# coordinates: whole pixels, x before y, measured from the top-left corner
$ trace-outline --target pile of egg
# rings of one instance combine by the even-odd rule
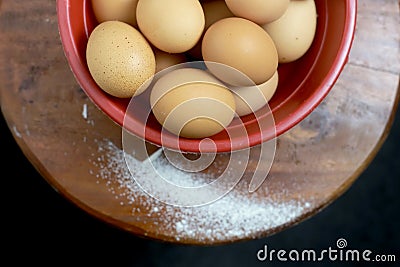
[[[219,133],[230,124],[235,117],[247,115],[262,108],[274,95],[278,86],[278,66],[300,59],[311,46],[315,35],[317,20],[315,0],[148,0],[92,0],[91,4],[98,24],[90,34],[86,50],[86,59],[89,70],[97,85],[109,95],[120,98],[131,98],[151,89],[149,101],[154,115],[159,123],[167,130],[179,136],[190,138],[203,138]],[[192,61],[203,61],[207,69],[184,68],[171,71],[154,81],[155,74],[177,64]]]

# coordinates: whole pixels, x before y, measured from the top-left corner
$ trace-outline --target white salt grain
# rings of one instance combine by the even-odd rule
[[[21,138],[22,137],[21,133],[20,133],[15,125],[12,127],[16,137]]]
[[[154,229],[151,235],[156,236],[160,234],[166,234],[177,241],[186,240],[196,240],[196,242],[221,242],[241,239],[255,238],[261,233],[286,224],[301,215],[305,209],[310,208],[310,203],[303,201],[295,200],[287,201],[288,192],[282,191],[281,195],[274,194],[274,198],[267,197],[268,189],[260,189],[251,195],[247,190],[248,185],[241,182],[229,193],[213,203],[197,207],[182,207],[178,208],[159,201],[143,192],[133,178],[125,162],[124,151],[108,140],[102,141],[96,141],[98,145],[98,151],[103,155],[90,161],[96,168],[96,177],[106,181],[109,191],[123,197],[120,205],[132,205],[132,217],[149,226],[149,229]],[[180,182],[190,186],[197,186],[202,182],[212,179],[211,174],[199,173],[186,173],[177,169],[167,162],[165,157],[158,155],[152,162],[156,168],[173,182]],[[135,170],[133,174],[150,179],[154,172],[149,170],[149,165],[142,162],[132,157],[127,156],[126,160],[135,165]],[[168,192],[175,197],[184,198],[189,196],[176,196],[176,192]],[[116,185],[119,190],[114,190]],[[147,212],[148,216],[142,217]]]
[[[87,104],[83,104],[82,117],[86,120],[88,118],[87,111]]]

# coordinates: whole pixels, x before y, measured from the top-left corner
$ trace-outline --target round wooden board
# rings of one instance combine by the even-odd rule
[[[62,195],[93,216],[133,234],[170,242],[189,244],[220,244],[269,236],[292,226],[317,213],[344,193],[372,160],[388,134],[399,99],[399,88],[400,58],[399,3],[395,0],[376,1],[370,0],[359,1],[356,34],[349,61],[331,92],[319,107],[297,126],[277,139],[277,151],[270,173],[260,189],[250,195],[247,191],[248,178],[256,167],[258,146],[252,149],[250,161],[244,178],[233,191],[220,200],[206,206],[194,208],[180,208],[161,203],[146,194],[133,182],[124,161],[121,146],[121,128],[112,121],[90,101],[75,81],[62,50],[57,25],[55,2],[39,0],[29,1],[0,1],[0,81],[0,98],[2,112],[17,142],[27,157],[48,182]],[[230,155],[220,155],[220,161],[225,161]],[[196,179],[195,174],[186,176]]]

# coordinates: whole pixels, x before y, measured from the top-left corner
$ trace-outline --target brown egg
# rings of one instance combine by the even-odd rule
[[[282,16],[289,5],[290,0],[224,0],[229,8],[236,16],[245,18],[250,20],[258,24],[263,24],[271,22],[277,19]]]
[[[118,20],[129,24],[136,27],[137,26],[136,15],[136,10],[137,4],[139,0],[115,0],[111,1],[107,0],[92,0],[91,2],[93,11],[98,22],[100,23],[105,21],[114,20]]]
[[[168,53],[163,51],[156,48],[153,48],[154,54],[155,54],[156,66],[156,73],[160,72],[160,71],[172,66],[182,63],[186,62],[187,60],[186,56],[182,53]]]
[[[205,25],[204,32],[215,22],[221,19],[234,16],[227,6],[224,0],[208,0],[210,1],[205,1],[202,5],[205,17]],[[192,49],[188,51],[188,54],[196,59],[202,60],[201,48],[202,38],[204,33],[198,42]]]
[[[249,86],[254,84],[262,84],[271,78],[277,69],[278,65],[278,54],[274,42],[262,27],[255,23],[246,19],[235,17],[230,17],[218,21],[211,25],[206,32],[203,38],[202,49],[203,58],[208,68],[216,77],[229,84],[236,86]],[[207,61],[220,63],[233,68],[234,72],[230,73],[228,68],[225,67],[219,68],[214,65],[210,66]],[[240,71],[251,79],[251,83],[247,80],[242,80],[243,75],[235,76]]]
[[[221,19],[229,17],[233,17],[234,15],[227,6],[224,0],[212,0],[214,1],[209,1],[202,4],[203,9],[205,17],[205,29],[208,29],[212,24]]]
[[[315,2],[314,0],[302,0],[300,1],[291,1],[289,6],[285,13],[277,20],[262,26],[271,37],[273,39],[277,49],[280,63],[286,63],[294,61],[303,56],[309,49],[314,39],[317,25],[317,14]]]
[[[98,25],[92,32],[89,37],[86,49],[86,58],[89,70],[93,78],[100,88],[111,95],[122,98],[128,98],[140,93],[145,89],[142,85],[155,74],[156,63],[154,54],[150,45],[140,32],[132,26],[126,23],[118,21],[106,21]]]
[[[260,109],[268,103],[275,93],[278,86],[279,76],[277,70],[272,77],[266,82],[260,85],[256,85],[248,87],[230,87],[234,95],[236,106],[236,116],[244,116],[255,112]]]
[[[146,0],[144,1],[139,1],[137,7],[137,20],[139,28],[145,37],[157,48],[166,52],[173,53],[183,53],[194,47],[200,38],[204,30],[205,20],[202,6],[198,0],[171,0],[167,1],[153,0]]]
[[[150,101],[153,113],[161,125],[167,130],[178,136],[189,138],[203,138],[211,136],[220,132],[233,120],[235,112],[235,101],[233,95],[229,89],[223,85],[220,81],[204,70],[193,68],[182,68],[171,71],[159,78],[151,89]]]

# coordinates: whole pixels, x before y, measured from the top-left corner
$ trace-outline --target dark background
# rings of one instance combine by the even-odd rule
[[[399,232],[400,218],[400,114],[398,110],[389,136],[373,161],[350,188],[340,198],[313,217],[289,229],[266,238],[226,245],[208,247],[182,246],[142,239],[106,224],[90,216],[57,193],[38,173],[25,157],[13,138],[2,116],[0,121],[2,161],[1,189],[2,200],[2,235],[0,239],[3,246],[1,260],[11,259],[14,266],[21,263],[38,266],[48,265],[57,266],[63,263],[68,265],[111,266],[288,266],[277,262],[258,262],[256,256],[257,251],[265,245],[272,249],[314,249],[318,251],[335,246],[337,238],[346,238],[349,248],[358,249],[369,249],[375,253],[395,254],[400,267],[400,236]],[[343,266],[344,262],[324,262],[324,266],[332,265]],[[350,265],[364,266],[366,262],[354,263]],[[388,264],[376,264],[373,266],[388,266]]]

